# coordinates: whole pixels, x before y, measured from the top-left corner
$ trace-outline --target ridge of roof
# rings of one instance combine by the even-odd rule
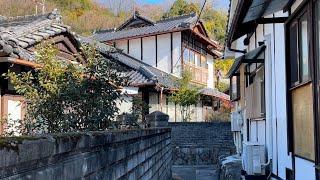
[[[155,22],[157,23],[162,23],[170,21],[178,20],[186,18],[195,17],[197,16],[197,14],[193,12],[189,14],[185,14],[172,17],[164,18],[158,21]]]
[[[34,21],[41,20],[49,19],[50,20],[54,20],[58,22],[61,22],[61,19],[62,17],[57,9],[52,10],[54,11],[48,13],[42,14],[35,14],[31,15],[19,16],[11,17],[1,16],[0,21],[0,26],[3,27],[13,26],[26,24]]]
[[[123,30],[124,27],[131,21],[137,19],[141,19],[146,22],[152,25],[156,24],[155,23],[155,22],[148,18],[144,16],[140,15],[141,14],[137,11],[135,11],[133,15],[134,16],[132,16],[123,23],[117,28],[114,30],[119,31]]]

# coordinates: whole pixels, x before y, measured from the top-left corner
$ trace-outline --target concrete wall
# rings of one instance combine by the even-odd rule
[[[50,135],[44,138],[28,138],[22,137],[9,140],[7,139],[0,139],[0,179],[33,179],[38,180],[49,179],[162,179],[166,180],[171,178],[171,148],[170,129],[148,129],[144,130],[117,131],[105,132],[94,132],[78,134],[54,135]]]
[[[173,151],[173,165],[214,165],[218,164],[220,156],[225,156],[230,155],[235,153],[235,148],[233,142],[233,138],[232,133],[230,130],[231,126],[230,123],[169,123],[169,125],[172,129],[172,142],[171,140]]]

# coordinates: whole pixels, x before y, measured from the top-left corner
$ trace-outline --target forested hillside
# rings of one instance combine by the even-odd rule
[[[140,14],[144,15],[153,19],[154,20],[158,20],[165,17],[170,17],[193,12],[199,13],[201,6],[200,1],[191,1],[194,3],[189,3],[185,0],[176,0],[170,9],[166,10],[160,5],[142,5],[136,4],[134,0],[86,0],[0,0],[0,15],[5,16],[15,16],[35,14],[37,9],[38,13],[42,13],[42,7],[41,3],[45,1],[45,10],[48,12],[57,7],[62,13],[64,22],[72,27],[75,32],[86,35],[91,34],[94,30],[112,28],[116,27],[130,17],[135,10],[139,10]],[[205,22],[205,24],[211,37],[223,44],[224,40],[226,23],[227,23],[227,14],[226,12],[213,9],[210,3],[208,3],[201,17]],[[36,8],[36,4],[38,4],[38,8]]]

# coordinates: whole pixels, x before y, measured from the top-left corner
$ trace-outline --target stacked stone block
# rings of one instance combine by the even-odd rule
[[[48,180],[53,179],[112,179],[171,179],[171,164],[172,154],[170,129],[164,128],[159,129],[154,129],[102,132],[97,132],[70,134],[52,135],[31,139],[7,140],[3,139],[3,141],[0,145],[0,179],[44,179]]]

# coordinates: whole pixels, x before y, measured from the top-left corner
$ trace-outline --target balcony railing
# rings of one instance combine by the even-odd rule
[[[190,71],[192,75],[192,80],[193,82],[206,85],[208,80],[208,69],[201,67],[197,67],[193,64],[187,63],[185,64],[184,65],[184,70]]]

